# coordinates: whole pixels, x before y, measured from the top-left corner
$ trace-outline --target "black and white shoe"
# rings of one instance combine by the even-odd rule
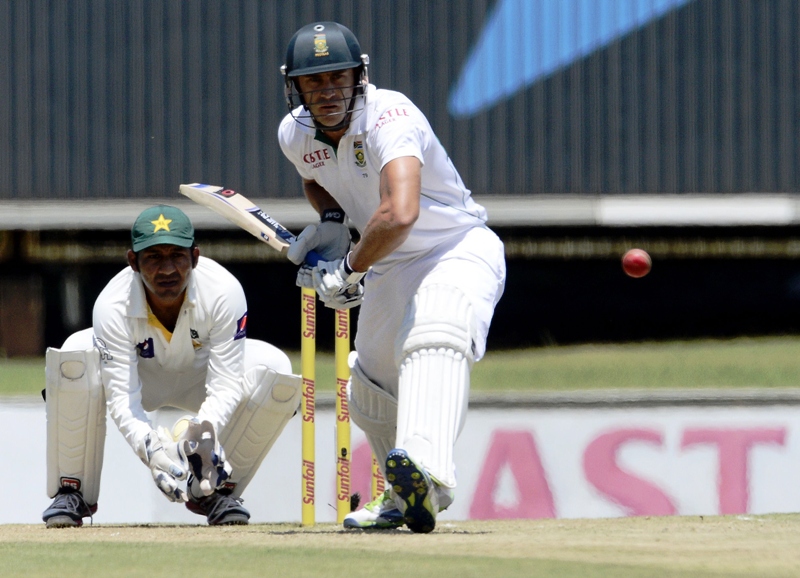
[[[53,503],[44,512],[42,518],[45,523],[47,528],[78,527],[83,525],[83,518],[87,516],[91,518],[97,509],[97,504],[90,506],[85,500],[79,491],[69,488],[61,488],[55,497]]]
[[[414,462],[405,450],[397,448],[389,452],[386,462],[386,479],[391,485],[396,497],[395,502],[402,515],[406,525],[413,533],[429,533],[435,529],[436,517],[439,511],[438,496],[434,482],[425,469]]]
[[[193,513],[206,516],[209,525],[247,525],[249,522],[250,515],[247,509],[242,506],[242,499],[232,496],[229,491],[223,490],[218,490],[208,496],[200,498],[196,498],[190,494],[190,499],[186,503],[186,507]]]

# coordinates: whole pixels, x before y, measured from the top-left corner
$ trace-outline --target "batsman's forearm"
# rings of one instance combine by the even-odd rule
[[[361,238],[351,252],[349,262],[354,271],[363,272],[368,270],[371,266],[392,253],[405,242],[414,224],[403,225],[375,222],[371,221]]]
[[[307,199],[316,212],[321,215],[324,210],[329,209],[342,209],[334,198],[321,186],[316,181],[303,179],[303,188],[304,194]]]
[[[361,239],[350,256],[349,262],[354,271],[364,272],[371,266],[389,255],[400,247],[408,237],[419,216],[421,187],[420,162],[416,157],[401,157],[388,162],[381,171],[380,188],[380,205],[368,222]]]
[[[359,242],[350,255],[350,266],[356,271],[365,272],[370,267],[396,250],[406,241],[419,216],[419,190],[418,181],[405,179],[387,179],[382,173],[381,192],[381,203],[367,224]]]

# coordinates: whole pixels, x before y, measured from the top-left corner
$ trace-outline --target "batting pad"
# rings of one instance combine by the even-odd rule
[[[243,398],[229,423],[224,426],[220,435],[220,443],[232,468],[231,484],[236,484],[232,494],[240,496],[255,474],[258,468],[289,420],[296,412],[300,404],[302,380],[301,376],[279,373],[263,365],[259,365],[248,370],[245,374],[243,382],[244,388]]]
[[[353,356],[351,365],[350,392],[349,408],[352,421],[362,429],[382,471],[389,451],[395,447],[397,420],[397,401],[387,392],[371,381],[365,374],[358,362],[357,356]]]
[[[106,413],[105,394],[100,375],[98,351],[94,348],[81,351],[64,351],[48,347],[46,354],[47,473],[47,492],[52,499],[62,487],[69,487],[81,491],[86,502],[91,506],[97,505],[106,431]]]
[[[397,446],[404,449],[434,477],[443,487],[454,488],[456,484],[453,450],[457,438],[464,426],[468,405],[470,372],[473,361],[472,334],[474,324],[472,306],[466,295],[455,286],[437,284],[423,287],[415,296],[407,311],[397,348],[399,355]]]

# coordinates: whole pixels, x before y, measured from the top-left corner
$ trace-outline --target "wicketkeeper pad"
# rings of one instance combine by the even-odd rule
[[[420,288],[407,310],[396,351],[399,364],[397,446],[404,449],[443,486],[454,488],[456,484],[453,451],[455,442],[463,427],[468,406],[470,372],[474,357],[472,348],[474,327],[473,310],[468,297],[457,286],[434,284]]]
[[[224,426],[220,435],[220,443],[225,450],[229,462],[232,467],[231,483],[235,484],[233,495],[240,496],[290,419],[298,409],[301,397],[302,378],[297,375],[279,373],[263,365],[259,365],[248,370],[244,377],[244,393],[243,398],[229,423]]]
[[[47,492],[50,497],[54,497],[61,487],[70,487],[81,491],[88,505],[94,506],[98,499],[106,430],[106,411],[105,394],[100,375],[98,351],[94,348],[81,351],[64,351],[48,347],[46,354],[47,473]]]

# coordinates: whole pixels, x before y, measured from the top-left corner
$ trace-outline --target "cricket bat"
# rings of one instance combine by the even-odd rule
[[[233,190],[218,186],[196,183],[191,184],[181,184],[179,189],[180,193],[194,201],[209,208],[229,221],[240,227],[271,247],[283,254],[294,241],[296,237],[289,231],[243,195]],[[321,259],[320,255],[314,251],[310,251],[306,256],[306,263],[314,267]]]

